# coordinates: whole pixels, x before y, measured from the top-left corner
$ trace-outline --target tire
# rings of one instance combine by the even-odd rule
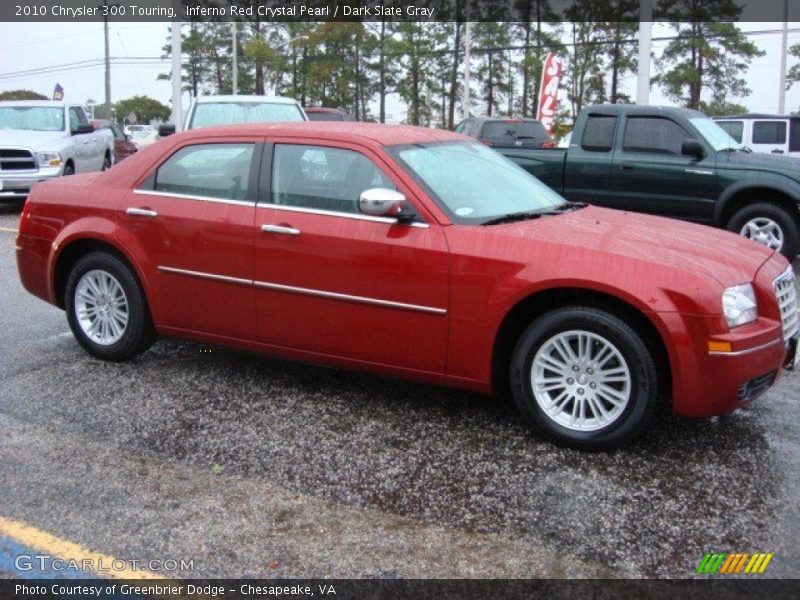
[[[104,157],[103,162],[101,169],[101,171],[106,171],[112,167],[110,156],[106,154]]]
[[[658,403],[658,377],[654,359],[643,339],[623,320],[606,311],[586,306],[572,306],[551,311],[533,321],[520,336],[512,356],[510,374],[512,394],[517,406],[532,429],[541,436],[555,443],[589,451],[607,450],[627,443],[643,430],[651,420]],[[561,361],[565,368],[557,370],[548,357],[568,356],[561,342],[566,342],[572,350],[572,358]],[[579,351],[589,349],[589,360]],[[582,355],[585,360],[572,360]],[[534,392],[534,376],[538,382]],[[584,420],[580,420],[582,405]]]
[[[75,174],[74,166],[69,163],[65,165],[64,169],[63,176],[70,176]]]
[[[135,274],[123,260],[107,252],[92,252],[79,259],[68,276],[65,293],[65,307],[70,328],[78,342],[93,356],[100,359],[117,362],[128,360],[145,351],[152,345],[156,337],[145,299]]]
[[[790,262],[796,257],[800,249],[799,244],[798,224],[789,212],[776,204],[765,202],[761,202],[745,206],[736,212],[728,222],[727,229],[731,231],[768,246],[784,255]],[[754,237],[755,228],[760,225],[766,227],[764,235],[768,232],[776,233],[781,237],[780,243],[774,240],[775,236],[758,239]]]

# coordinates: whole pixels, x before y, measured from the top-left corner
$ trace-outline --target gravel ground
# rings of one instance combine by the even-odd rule
[[[482,577],[639,576],[688,577],[707,550],[776,552],[768,576],[800,577],[800,426],[796,417],[800,375],[790,373],[750,408],[727,417],[695,422],[664,417],[649,434],[626,449],[607,454],[585,454],[542,443],[528,433],[508,402],[471,394],[271,359],[225,349],[161,340],[147,354],[128,364],[107,364],[89,358],[71,337],[63,313],[24,293],[17,279],[12,234],[0,231],[0,512],[103,552],[130,558],[196,558],[194,576]],[[0,227],[16,227],[18,212],[0,207]]]

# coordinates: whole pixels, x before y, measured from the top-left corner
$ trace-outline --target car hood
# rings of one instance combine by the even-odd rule
[[[601,261],[604,254],[624,257],[633,260],[694,273],[701,272],[719,282],[723,287],[752,281],[758,270],[772,255],[773,251],[732,233],[710,227],[654,216],[589,206],[569,213],[527,221],[494,226],[498,234],[523,238],[533,238],[543,242],[551,242],[591,250]]]
[[[41,131],[6,129],[0,129],[0,145],[5,146],[14,146],[30,148],[36,151],[57,151],[63,143],[63,139],[67,137],[65,132],[61,131]],[[50,147],[49,144],[58,144]]]
[[[718,168],[730,167],[745,168],[770,171],[779,171],[790,175],[796,178],[800,177],[800,158],[775,154],[771,154],[751,152],[721,152],[717,154],[717,164]]]

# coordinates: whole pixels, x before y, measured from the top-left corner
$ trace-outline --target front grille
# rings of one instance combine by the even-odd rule
[[[36,159],[30,151],[22,149],[9,149],[0,149],[0,171],[36,170]]]
[[[774,371],[745,382],[739,386],[737,394],[737,401],[742,402],[752,400],[759,396],[772,386],[776,378],[776,372]]]
[[[795,286],[795,276],[791,264],[781,275],[774,280],[773,285],[779,307],[783,330],[783,336],[785,341],[787,341],[797,334],[799,325],[798,317],[797,294]]]

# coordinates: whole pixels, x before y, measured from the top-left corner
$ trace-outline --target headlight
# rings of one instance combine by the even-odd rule
[[[756,320],[758,313],[757,304],[752,284],[748,283],[734,286],[725,289],[722,295],[722,307],[725,318],[729,327],[733,328]]]
[[[41,152],[37,153],[37,157],[40,167],[56,167],[62,165],[62,159],[59,153],[55,152]]]

